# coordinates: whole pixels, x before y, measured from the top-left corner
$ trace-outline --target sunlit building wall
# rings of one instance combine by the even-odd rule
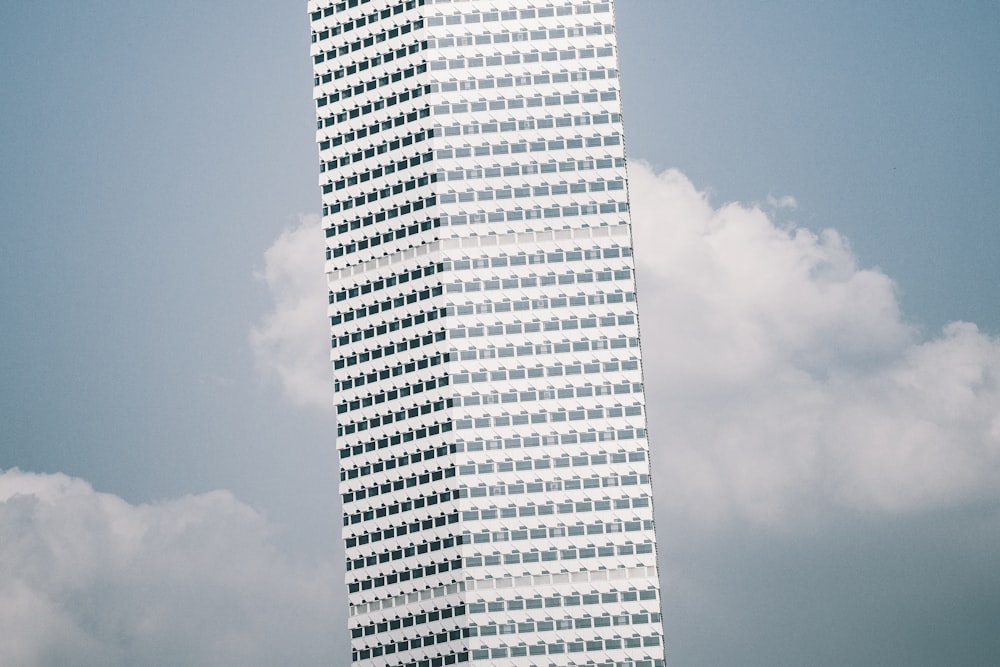
[[[358,664],[417,667],[472,663],[486,665],[663,667],[663,644],[614,24],[613,4],[583,0],[407,0],[309,1],[338,430],[353,660]]]

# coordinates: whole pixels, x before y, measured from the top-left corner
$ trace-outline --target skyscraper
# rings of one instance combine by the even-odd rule
[[[487,665],[663,667],[663,647],[613,14],[608,0],[309,0],[336,398],[353,660],[359,664],[422,667],[468,663]]]

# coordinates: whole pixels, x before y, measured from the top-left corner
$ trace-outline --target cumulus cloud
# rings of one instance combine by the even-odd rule
[[[902,317],[894,283],[880,270],[861,268],[847,241],[833,229],[818,233],[774,222],[774,211],[795,207],[792,198],[770,198],[762,207],[731,204],[716,207],[680,171],[657,172],[641,162],[629,168],[646,376],[659,510],[697,516],[741,516],[773,522],[802,509],[830,503],[862,510],[893,514],[1000,498],[1000,340],[958,321],[927,340]]]
[[[340,593],[342,575],[329,566],[297,563],[279,553],[268,540],[272,528],[261,515],[226,492],[216,492],[145,505],[133,505],[116,496],[97,492],[84,481],[59,474],[45,475],[0,470],[0,659],[0,664],[21,667],[171,665],[329,665],[346,652],[347,639],[331,629],[342,616]]]
[[[250,341],[259,367],[264,374],[277,380],[290,400],[299,405],[326,408],[332,404],[332,379],[328,357],[329,344],[325,297],[326,289],[322,251],[324,244],[318,215],[303,216],[298,227],[285,230],[264,253],[264,270],[256,277],[266,285],[274,303],[273,309],[250,334]]]
[[[894,282],[880,270],[861,267],[847,240],[833,229],[816,232],[783,222],[798,205],[792,196],[769,197],[759,205],[715,205],[678,170],[657,173],[641,162],[629,168],[644,347],[645,368],[660,508],[694,516],[746,516],[765,521],[779,520],[791,511],[828,504],[895,514],[998,498],[1000,472],[1000,341],[969,323],[953,323],[929,338],[902,316]],[[274,309],[250,335],[261,367],[279,380],[289,398],[302,405],[329,406],[331,393],[328,359],[320,226],[314,215],[281,235],[267,251],[261,279],[274,297]]]

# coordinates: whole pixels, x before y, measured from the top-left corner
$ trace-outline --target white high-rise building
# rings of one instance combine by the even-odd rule
[[[608,0],[309,0],[338,426],[353,661],[359,664],[416,667],[451,665],[662,667],[664,650],[653,521],[613,12]]]

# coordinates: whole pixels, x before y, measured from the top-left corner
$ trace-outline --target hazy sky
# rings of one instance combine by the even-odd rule
[[[672,665],[994,665],[1000,649],[1000,229],[1000,7],[994,3],[712,3],[618,0],[617,15],[652,445],[668,659]],[[111,0],[4,4],[0,11],[0,207],[0,300],[0,665],[341,665],[347,656],[333,424],[325,365],[324,288],[307,15],[304,4],[256,0],[149,4]]]

